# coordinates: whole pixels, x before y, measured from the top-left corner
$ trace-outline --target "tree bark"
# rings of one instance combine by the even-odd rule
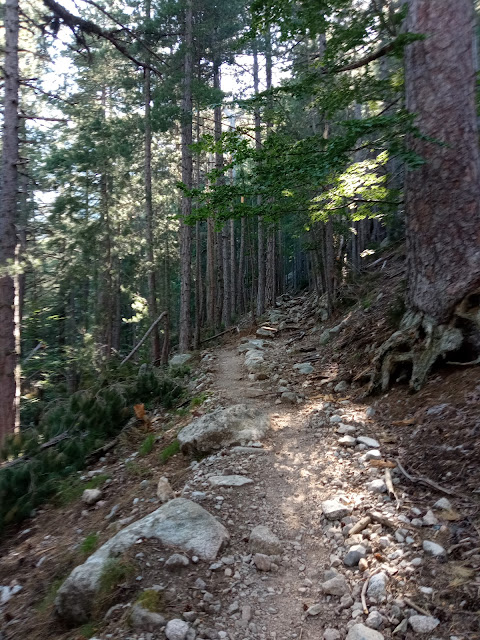
[[[191,145],[193,140],[192,123],[192,84],[193,62],[193,19],[192,0],[187,0],[185,15],[184,60],[184,67],[182,113],[182,181],[188,190],[192,188],[192,156]],[[191,215],[192,201],[190,195],[182,194],[182,219],[180,229],[181,290],[180,295],[179,352],[185,352],[190,349],[191,340],[190,298],[191,294],[191,252],[192,236],[191,227],[185,223],[185,219]]]
[[[455,307],[465,296],[480,286],[480,194],[479,153],[475,94],[476,80],[473,6],[471,0],[438,0],[434,3],[424,0],[410,0],[408,20],[409,32],[425,34],[426,38],[408,46],[406,52],[406,103],[409,111],[416,114],[416,123],[422,134],[441,143],[411,137],[410,148],[426,160],[421,168],[407,171],[406,186],[408,285],[408,307],[428,316],[437,323],[444,323],[450,318]]]
[[[15,227],[17,208],[18,175],[17,166],[19,159],[19,116],[18,112],[19,102],[19,66],[18,59],[19,13],[18,0],[6,0],[4,7],[5,46],[4,69],[4,118],[2,160],[2,195],[0,207],[0,446],[7,434],[13,432],[15,427],[15,371],[16,365],[14,299],[14,276],[9,272],[15,261],[16,234]]]
[[[148,303],[150,320],[153,321],[158,315],[156,278],[155,265],[153,227],[154,229],[153,214],[152,187],[152,142],[151,119],[151,72],[149,68],[145,68],[144,73],[144,91],[145,111],[144,115],[145,123],[145,149],[144,153],[145,173],[145,202],[147,253],[148,269]],[[158,363],[161,357],[160,344],[160,339],[158,325],[155,325],[151,335],[152,345],[152,359],[153,363]],[[148,27],[151,16],[151,0],[146,0],[145,5],[145,15]]]
[[[265,295],[266,273],[265,248],[265,234],[264,230],[263,217],[259,216],[257,229],[257,263],[258,267],[257,296],[257,306],[256,311],[258,317],[265,312]],[[258,54],[257,45],[254,40],[253,57],[253,66],[254,88],[255,95],[259,93],[259,77]],[[254,112],[255,130],[255,138],[257,151],[261,150],[261,127],[260,112],[257,107]],[[262,200],[260,194],[257,198],[257,204],[261,205]]]

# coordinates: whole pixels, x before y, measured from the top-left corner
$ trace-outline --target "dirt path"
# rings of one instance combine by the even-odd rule
[[[263,453],[247,456],[228,456],[214,464],[214,471],[222,474],[237,473],[252,479],[254,484],[231,490],[217,490],[222,504],[221,513],[232,535],[228,554],[236,557],[237,580],[230,584],[221,579],[216,589],[229,592],[222,605],[222,611],[233,612],[230,616],[219,616],[216,622],[224,627],[230,638],[287,640],[292,638],[319,639],[327,626],[337,626],[337,610],[326,602],[316,617],[305,616],[305,609],[320,601],[320,586],[324,573],[331,565],[329,544],[322,530],[320,501],[329,498],[331,492],[323,486],[327,477],[334,477],[324,472],[332,464],[332,455],[326,441],[315,437],[312,427],[312,413],[316,406],[310,404],[288,407],[276,404],[264,382],[265,397],[249,398],[252,389],[261,388],[259,383],[250,381],[243,365],[243,357],[233,345],[216,351],[216,376],[212,389],[224,405],[243,403],[252,404],[270,415],[272,428],[268,437],[263,443]],[[247,541],[250,531],[258,525],[265,525],[275,533],[282,542],[283,555],[271,572],[261,572],[252,567]],[[278,344],[266,353],[266,360],[277,357],[284,347]]]

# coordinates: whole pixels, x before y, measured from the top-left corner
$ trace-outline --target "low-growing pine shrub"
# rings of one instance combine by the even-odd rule
[[[66,487],[61,481],[84,467],[89,454],[117,434],[133,415],[134,404],[150,402],[161,404],[169,410],[184,391],[175,378],[160,374],[152,368],[142,366],[138,375],[124,377],[121,381],[113,383],[100,379],[96,386],[76,393],[69,397],[51,404],[42,417],[38,426],[27,429],[6,439],[0,459],[6,461],[6,466],[0,468],[0,532],[8,524],[20,521],[30,515],[33,509]],[[66,435],[50,448],[41,449],[42,444]],[[88,487],[83,485],[72,492],[83,490]]]

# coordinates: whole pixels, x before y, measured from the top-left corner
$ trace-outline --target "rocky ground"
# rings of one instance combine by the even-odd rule
[[[476,369],[438,372],[423,392],[411,397],[403,386],[381,398],[365,401],[354,375],[363,368],[362,358],[346,352],[345,342],[362,339],[361,330],[375,332],[375,309],[360,309],[326,323],[314,297],[283,298],[255,333],[232,338],[228,344],[202,352],[189,388],[194,396],[207,391],[207,400],[184,417],[156,416],[159,449],[172,441],[178,431],[182,450],[161,467],[155,452],[143,459],[131,451],[132,443],[110,454],[84,474],[85,481],[100,474],[109,476],[102,486],[66,508],[47,507],[2,543],[0,567],[1,638],[5,640],[28,638],[167,640],[364,640],[401,639],[474,640],[480,637],[480,542],[478,454],[480,380]],[[79,552],[90,531],[98,537],[93,554]],[[105,567],[119,568],[112,589],[104,589]]]

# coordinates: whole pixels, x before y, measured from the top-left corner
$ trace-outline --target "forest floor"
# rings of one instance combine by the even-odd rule
[[[199,639],[266,640],[356,640],[407,639],[480,640],[480,368],[444,367],[435,371],[422,391],[411,395],[400,371],[397,384],[385,395],[365,398],[363,383],[373,349],[392,332],[403,267],[402,257],[395,253],[352,293],[357,303],[325,322],[319,321],[315,296],[284,297],[266,318],[267,325],[278,329],[259,346],[265,365],[262,376],[248,371],[240,346],[255,337],[255,326],[201,353],[189,383],[192,397],[200,398],[186,412],[152,413],[152,427],[158,437],[152,452],[137,454],[145,433],[140,425],[129,431],[115,450],[89,469],[72,488],[69,504],[47,505],[20,529],[12,531],[0,542],[0,585],[22,587],[0,607],[1,640],[148,639],[165,638],[163,630],[148,632],[131,628],[128,615],[141,590],[158,584],[165,597],[163,615],[188,620]],[[173,574],[165,569],[165,559],[172,553],[154,541],[143,540],[127,557],[133,568],[101,609],[103,614],[91,624],[69,631],[55,618],[53,603],[57,589],[71,570],[127,523],[159,508],[155,484],[165,475],[178,495],[196,500],[223,523],[231,536],[217,563],[191,562]],[[257,450],[235,453],[228,448],[197,461],[177,452],[162,463],[159,456],[191,420],[217,407],[227,407],[241,402],[270,417],[271,428]],[[259,570],[248,542],[252,528],[264,524],[280,539],[280,549]],[[103,478],[101,502],[86,508],[77,489],[93,477]],[[207,478],[237,474],[253,480],[242,487],[212,489]],[[325,517],[327,500],[333,500],[347,512],[330,521]],[[389,465],[396,496],[389,495],[384,484],[385,464]],[[349,529],[373,511],[370,522],[354,536]],[[411,481],[395,466],[397,460],[417,480]],[[308,372],[302,373],[293,364],[308,364]],[[324,330],[337,327],[326,342]],[[362,445],[362,436],[376,440]]]

